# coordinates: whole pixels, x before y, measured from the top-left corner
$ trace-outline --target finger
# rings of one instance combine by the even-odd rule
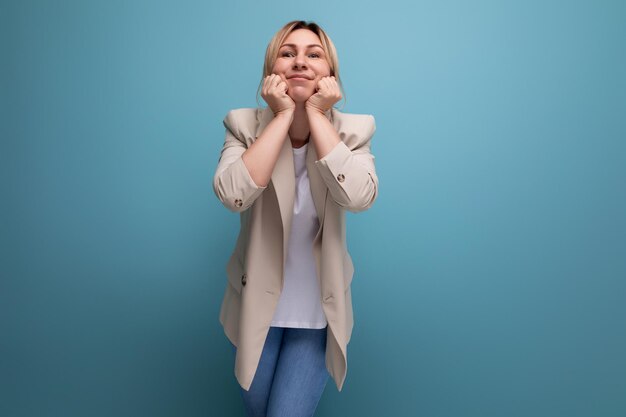
[[[281,78],[277,75],[276,74],[272,74],[272,75],[268,82],[268,93],[273,93],[280,92],[281,90],[280,83],[282,82]]]
[[[325,97],[334,99],[338,97],[340,95],[339,90],[336,83],[332,78],[329,77],[324,80],[324,93]]]
[[[262,90],[262,95],[266,95],[267,93],[267,88],[269,76],[267,76],[263,79]]]
[[[287,91],[287,81],[281,76],[283,75],[276,75],[276,76],[275,80],[276,84],[274,87],[274,91],[278,92],[281,96],[285,91]]]
[[[282,75],[278,76],[277,74],[276,83],[276,89],[281,93],[285,93],[288,89],[288,85],[286,80]]]
[[[323,78],[320,83],[324,92],[328,92],[331,88],[330,87],[329,82],[327,78]]]
[[[277,85],[277,90],[284,93],[288,90],[288,86],[285,82],[281,80]]]
[[[338,92],[340,91],[338,83],[334,77],[333,76],[330,80],[329,78],[329,83],[331,87],[334,92]]]
[[[270,87],[275,87],[278,83],[280,81],[280,77],[276,74],[271,74],[270,83]]]
[[[272,75],[269,75],[265,77],[262,88],[263,94],[267,95],[269,93],[271,86],[273,78]]]
[[[331,78],[328,82],[329,86],[329,96],[331,96],[334,98],[340,98],[341,96],[340,90],[337,83],[333,80]]]
[[[264,82],[268,87],[272,85],[271,84],[275,76],[274,74],[269,74],[271,75],[266,76]]]

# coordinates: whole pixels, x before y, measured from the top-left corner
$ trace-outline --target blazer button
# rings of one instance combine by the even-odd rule
[[[345,178],[344,174],[338,174],[337,179],[340,182],[344,182]]]
[[[247,285],[246,284],[247,279],[247,275],[244,273],[241,278],[242,287],[243,286]]]
[[[237,207],[241,207],[242,205],[242,200],[240,199],[236,199],[235,202],[235,206]]]

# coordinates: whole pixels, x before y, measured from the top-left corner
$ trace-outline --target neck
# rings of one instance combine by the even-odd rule
[[[308,118],[304,105],[304,103],[296,103],[296,109],[294,113],[294,117],[291,125],[288,132],[292,143],[292,147],[297,148],[304,146],[308,142],[310,133]]]

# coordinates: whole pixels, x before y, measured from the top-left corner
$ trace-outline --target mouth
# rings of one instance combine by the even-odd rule
[[[288,77],[288,79],[299,80],[309,80],[311,79],[303,75],[297,75],[295,76]]]

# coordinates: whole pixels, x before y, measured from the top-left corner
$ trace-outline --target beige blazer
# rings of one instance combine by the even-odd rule
[[[240,232],[233,252],[226,266],[227,282],[219,317],[227,337],[237,348],[234,373],[239,383],[244,389],[249,390],[255,374],[270,325],[282,289],[284,266],[293,210],[295,190],[295,174],[291,141],[286,138],[267,187],[255,185],[240,155],[258,138],[273,116],[271,109],[267,108],[242,108],[229,111],[223,121],[226,128],[225,140],[213,181],[214,192],[222,203],[231,211],[240,213]],[[368,209],[376,199],[378,192],[378,179],[375,171],[374,158],[370,150],[371,140],[376,128],[374,116],[370,115],[343,113],[333,108],[325,113],[336,129],[341,140],[325,157],[319,161],[313,145],[307,148],[306,163],[312,196],[319,219],[320,228],[314,240],[313,249],[321,291],[322,308],[327,319],[326,366],[340,392],[347,374],[347,346],[353,329],[353,313],[350,288],[354,267],[346,246],[345,211],[358,212]]]

